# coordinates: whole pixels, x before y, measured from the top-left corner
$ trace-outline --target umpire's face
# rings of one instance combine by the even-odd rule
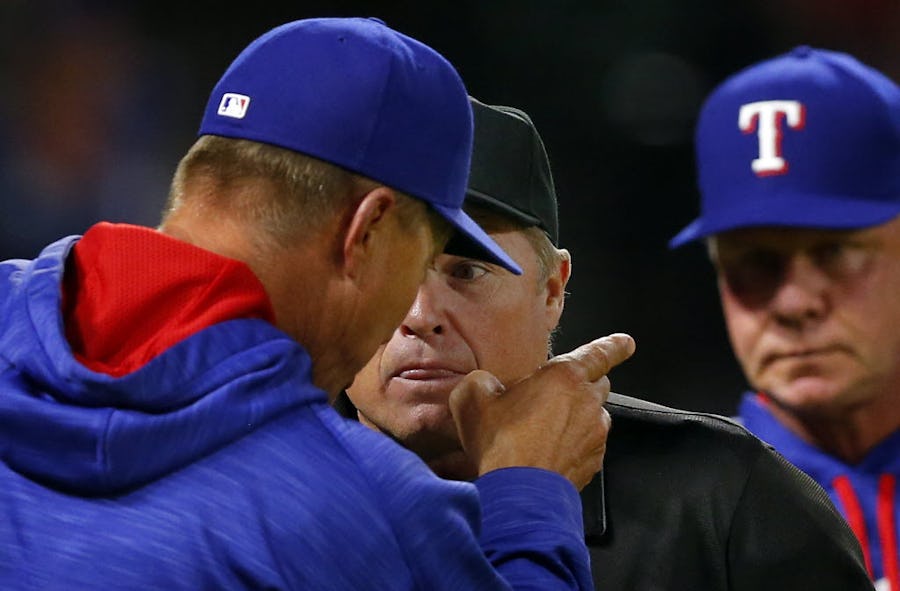
[[[833,231],[790,228],[756,228],[731,231],[715,237],[712,252],[717,271],[724,314],[734,350],[752,386],[771,395],[782,409],[794,414],[828,420],[846,421],[855,416],[876,422],[897,416],[896,398],[900,372],[900,217],[880,226],[856,231]]]
[[[488,370],[507,383],[529,374],[547,359],[549,335],[558,323],[569,269],[568,258],[542,281],[536,251],[523,231],[491,232],[492,238],[520,264],[524,274],[516,276],[498,266],[478,260],[443,254],[439,256],[420,287],[416,299],[399,328],[358,375],[348,392],[364,423],[390,435],[422,457],[440,476],[468,480],[476,475],[462,452],[448,405],[449,393],[464,375],[475,369]]]

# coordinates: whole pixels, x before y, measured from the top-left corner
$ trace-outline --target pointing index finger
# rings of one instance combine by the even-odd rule
[[[557,356],[557,361],[571,360],[584,370],[587,380],[593,382],[605,376],[614,367],[620,364],[631,356],[635,350],[635,342],[631,336],[623,333],[615,333],[584,344],[568,353]]]

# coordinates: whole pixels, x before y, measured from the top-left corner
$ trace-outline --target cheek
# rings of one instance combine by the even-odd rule
[[[392,308],[384,310],[385,321],[389,325],[391,332],[399,326],[413,304],[418,290],[419,283],[411,283],[395,292],[396,296]]]
[[[833,304],[829,326],[837,337],[853,347],[867,365],[880,365],[882,370],[889,357],[891,363],[900,363],[900,333],[897,329],[900,324],[900,299],[896,295],[900,290],[900,260],[894,265],[878,264],[867,274],[859,277],[856,282],[843,284],[836,287],[833,294]]]
[[[383,396],[384,387],[380,375],[380,361],[385,347],[381,347],[375,355],[356,375],[352,384],[348,389],[348,394],[356,407],[364,410],[379,405]]]
[[[860,301],[853,307],[847,305],[835,314],[844,326],[845,334],[854,341],[851,343],[859,355],[867,359],[867,364],[875,366],[880,370],[889,370],[893,368],[895,374],[900,373],[900,333],[897,329],[900,324],[900,300],[896,300],[887,294],[898,293],[878,290],[879,301]],[[876,292],[870,292],[871,296]]]
[[[742,365],[747,369],[747,365],[752,362],[751,357],[761,335],[763,322],[760,314],[749,311],[727,295],[723,293],[722,298],[722,310],[730,342],[735,353]]]
[[[398,272],[394,278],[388,279],[385,288],[390,294],[375,311],[383,326],[383,338],[381,343],[386,342],[401,323],[415,300],[418,289],[424,276],[424,270],[414,272],[409,272],[402,276]]]
[[[505,302],[502,304],[483,309],[477,319],[473,319],[471,331],[467,339],[479,360],[480,367],[492,371],[503,383],[515,380],[530,374],[540,365],[546,361],[549,333],[545,325],[545,316],[542,309],[529,302]]]

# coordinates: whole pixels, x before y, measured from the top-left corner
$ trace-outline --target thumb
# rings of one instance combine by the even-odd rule
[[[479,409],[484,398],[492,396],[499,396],[505,391],[505,387],[492,373],[482,370],[474,370],[464,377],[451,392],[449,398],[449,406],[451,413],[458,425],[463,420],[465,416],[469,416],[473,413],[480,414]]]
[[[449,401],[449,408],[459,436],[462,447],[472,460],[480,465],[482,450],[487,443],[484,439],[483,424],[486,419],[484,414],[488,409],[488,402],[490,398],[498,397],[504,392],[505,388],[497,378],[489,372],[481,370],[475,370],[463,378],[450,394]],[[487,434],[487,441],[492,440],[492,434]],[[488,423],[492,422],[487,418]]]
[[[474,370],[465,376],[454,388],[450,395],[449,400],[451,411],[456,407],[460,407],[465,406],[485,396],[497,396],[501,394],[505,391],[504,385],[490,372],[483,370]]]

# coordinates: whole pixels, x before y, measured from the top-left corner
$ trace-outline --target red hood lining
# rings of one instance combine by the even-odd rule
[[[176,343],[211,325],[228,320],[242,318],[262,319],[274,324],[275,318],[271,303],[261,283],[246,264],[213,253],[145,227],[102,222],[90,228],[74,246],[67,262],[63,284],[63,311],[66,336],[77,360],[90,369],[116,377],[135,371]]]

